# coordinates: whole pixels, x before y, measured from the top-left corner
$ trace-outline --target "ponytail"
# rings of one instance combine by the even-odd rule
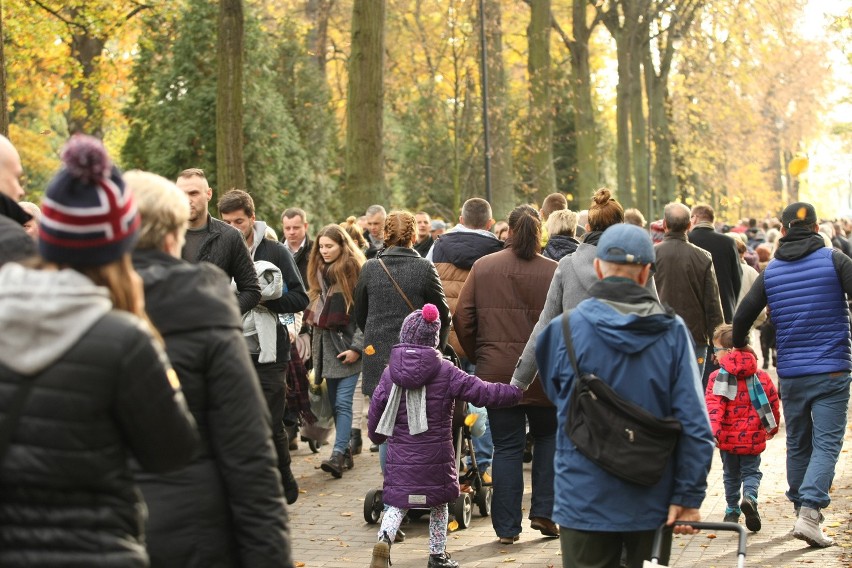
[[[528,205],[522,205],[515,208],[510,214],[508,218],[509,227],[511,232],[511,248],[518,257],[525,260],[532,260],[541,250],[541,222],[539,214],[534,208]]]

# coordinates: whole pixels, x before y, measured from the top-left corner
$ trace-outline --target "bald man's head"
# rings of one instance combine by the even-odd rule
[[[23,170],[19,154],[9,139],[0,134],[0,192],[6,195],[15,201],[19,201],[24,198],[25,192],[21,186],[20,181],[23,175]]]

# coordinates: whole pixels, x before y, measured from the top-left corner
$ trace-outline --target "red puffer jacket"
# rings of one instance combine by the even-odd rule
[[[777,391],[768,374],[764,371],[758,371],[756,358],[753,354],[743,351],[732,351],[721,358],[721,365],[729,373],[737,377],[737,392],[736,399],[732,401],[725,397],[713,394],[713,390],[718,371],[713,372],[710,377],[705,394],[705,398],[711,424],[711,428],[721,450],[737,455],[758,455],[764,451],[768,434],[774,436],[778,430],[777,426],[771,433],[766,431],[751,401],[745,379],[757,373],[772,409],[776,424],[780,423],[779,402]]]

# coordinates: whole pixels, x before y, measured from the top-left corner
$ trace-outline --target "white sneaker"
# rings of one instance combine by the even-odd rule
[[[813,547],[825,548],[833,545],[834,541],[822,531],[820,524],[820,514],[819,510],[802,506],[801,508],[793,530],[793,536],[798,539],[803,540]]]

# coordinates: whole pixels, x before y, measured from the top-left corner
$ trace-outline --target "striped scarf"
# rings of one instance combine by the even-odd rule
[[[764,389],[757,375],[755,374],[745,379],[747,388],[751,402],[764,428],[768,431],[774,430],[777,426],[771,407]],[[732,375],[722,368],[716,377],[713,389],[713,394],[727,398],[732,401],[736,399],[737,391],[737,377]]]

